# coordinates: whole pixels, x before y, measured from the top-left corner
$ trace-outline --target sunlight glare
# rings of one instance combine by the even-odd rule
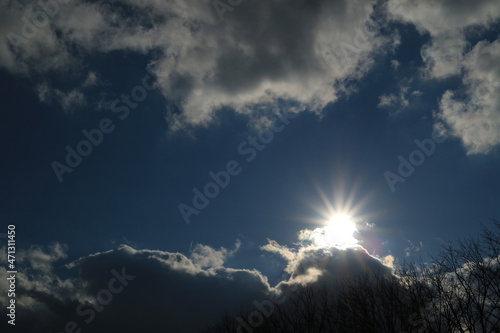
[[[313,238],[315,245],[321,248],[329,248],[333,247],[344,248],[355,247],[359,242],[354,236],[354,234],[357,230],[356,226],[349,215],[343,214],[337,214],[330,219],[327,225],[322,228],[317,228]]]

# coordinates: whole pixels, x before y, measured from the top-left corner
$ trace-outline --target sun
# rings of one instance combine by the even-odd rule
[[[350,177],[339,177],[334,186],[332,193],[328,194],[324,192],[318,182],[314,181],[314,185],[321,201],[308,199],[308,204],[315,213],[305,217],[299,217],[302,221],[313,224],[316,227],[300,230],[298,234],[300,241],[317,249],[330,249],[335,248],[340,249],[357,248],[361,247],[364,242],[363,236],[370,221],[376,213],[369,213],[365,210],[365,206],[371,199],[373,193],[365,191],[360,196],[357,189],[360,185],[356,183],[350,184],[345,183],[345,179]]]
[[[346,214],[337,214],[330,218],[325,226],[321,228],[317,228],[312,236],[312,240],[314,241],[315,245],[321,248],[330,248],[334,247],[341,248],[348,248],[357,246],[359,242],[354,236],[357,231],[356,225],[350,216]]]

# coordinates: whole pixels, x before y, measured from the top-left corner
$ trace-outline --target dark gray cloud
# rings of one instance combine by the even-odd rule
[[[198,332],[217,321],[226,312],[231,313],[251,306],[253,302],[269,299],[288,292],[293,285],[331,281],[338,277],[347,277],[366,272],[385,272],[391,275],[391,270],[360,247],[343,250],[334,248],[327,249],[300,247],[292,250],[271,241],[277,252],[266,246],[265,250],[280,254],[288,264],[287,269],[289,278],[279,282],[275,287],[269,285],[266,276],[254,269],[234,269],[225,265],[227,258],[236,255],[240,246],[238,241],[234,250],[212,248],[201,244],[194,246],[189,256],[183,254],[154,250],[138,250],[126,245],[104,252],[92,254],[64,265],[66,247],[57,244],[47,249],[33,247],[19,253],[18,264],[24,269],[18,276],[18,281],[16,329],[23,332],[64,332],[66,325],[78,327],[83,331],[106,332],[113,326],[113,331],[134,332],[140,331],[157,332]],[[6,272],[5,268],[0,268],[1,286],[3,290]],[[7,299],[5,295],[0,295],[0,305],[6,305]],[[287,255],[287,250],[294,255]]]
[[[68,265],[69,271],[61,266],[61,261],[52,248],[45,252],[40,249],[30,249],[24,253],[26,260],[20,259],[19,264],[26,268],[18,277],[16,329],[23,332],[58,332],[63,331],[68,322],[75,322],[83,331],[108,332],[110,327],[115,331],[146,331],[197,332],[218,318],[225,310],[233,309],[266,296],[270,290],[265,277],[255,270],[235,269],[221,267],[218,263],[213,267],[203,268],[182,254],[148,250],[136,250],[128,246],[123,245],[114,250],[90,255]],[[221,254],[216,250],[203,252],[209,257],[219,258]],[[5,280],[6,271],[2,267],[0,276]],[[0,302],[5,306],[6,296],[2,295]],[[208,257],[204,264],[211,261]],[[7,324],[2,320],[2,326]]]
[[[32,20],[41,9],[37,3],[24,3],[17,0],[2,5],[2,18],[6,23],[1,32],[12,37],[13,33],[24,38],[21,42],[13,42],[13,38],[5,38],[0,45],[1,64],[10,71],[27,75],[80,68],[83,57],[89,53],[105,53],[118,50],[138,52],[147,55],[154,50],[156,56],[149,61],[157,76],[161,91],[170,101],[175,101],[181,110],[181,114],[171,114],[169,119],[172,127],[209,122],[217,109],[228,106],[241,113],[251,113],[255,105],[272,103],[276,98],[293,99],[309,110],[320,112],[324,106],[338,98],[340,90],[345,92],[344,81],[361,78],[373,64],[373,52],[385,52],[390,49],[389,38],[382,36],[372,18],[374,4],[359,0],[352,1],[340,0],[246,1],[223,13],[222,23],[211,1],[165,1],[151,0],[114,2],[92,1],[77,1],[59,4],[51,17],[28,38],[22,37],[23,27],[22,17]],[[69,92],[55,90],[52,94],[66,96]],[[80,73],[83,86],[85,74]]]

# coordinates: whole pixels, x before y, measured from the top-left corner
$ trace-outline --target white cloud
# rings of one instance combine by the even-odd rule
[[[393,255],[387,255],[383,257],[380,260],[382,264],[390,268],[394,268],[394,263],[395,259]]]
[[[390,274],[390,269],[393,263],[388,257],[383,260],[373,257],[360,245],[349,241],[350,246],[346,247],[343,245],[334,246],[315,241],[318,235],[323,236],[327,227],[313,229],[307,229],[301,230],[298,234],[299,243],[297,244],[297,248],[290,248],[275,241],[268,239],[268,243],[260,248],[263,250],[277,254],[285,260],[287,264],[284,271],[290,274],[290,278],[286,281],[281,281],[276,288],[278,290],[286,290],[291,285],[295,283],[302,284],[330,281],[350,275],[356,275],[362,273],[377,272],[385,274]]]
[[[396,19],[401,19],[407,22],[414,23],[421,32],[427,31],[433,36],[439,35],[443,32],[459,31],[469,26],[478,25],[491,24],[498,17],[500,10],[498,3],[494,0],[481,0],[475,1],[461,0],[457,1],[453,0],[444,0],[440,1],[428,0],[422,0],[418,1],[410,0],[388,0],[388,6],[390,14]]]
[[[377,107],[380,108],[390,109],[392,114],[396,114],[402,111],[410,106],[411,102],[423,94],[417,90],[411,90],[409,85],[410,85],[412,80],[405,79],[400,81],[400,84],[398,93],[389,93],[383,94],[379,96],[379,102]]]
[[[177,0],[124,1],[126,8],[117,8],[103,2],[90,2],[77,1],[59,6],[59,11],[44,29],[39,29],[37,36],[21,46],[21,52],[13,52],[6,39],[0,46],[1,63],[12,72],[21,70],[25,73],[72,69],[86,52],[109,52],[113,50],[128,50],[146,54],[154,49],[159,56],[152,60],[162,93],[170,100],[176,102],[182,112],[168,115],[172,125],[209,123],[218,108],[230,107],[241,113],[251,113],[253,104],[270,104],[277,98],[295,100],[309,110],[318,112],[329,103],[336,100],[340,91],[345,90],[344,81],[363,77],[373,63],[372,54],[391,47],[391,38],[381,36],[371,18],[373,11],[372,4],[362,0],[322,1],[309,2],[293,1],[285,5],[280,1],[262,1],[244,2],[232,11],[225,13],[224,22],[220,24],[211,3],[207,1],[187,2]],[[17,0],[9,4],[9,17],[31,16],[37,6],[23,7]],[[9,22],[9,30],[20,31],[22,24]]]
[[[398,102],[398,97],[394,94],[384,94],[380,96],[379,97],[379,102],[378,106],[379,108],[386,107],[391,107],[395,106]]]
[[[426,78],[442,79],[452,76],[462,76],[463,87],[455,91],[447,90],[440,99],[440,111],[436,117],[435,127],[441,131],[447,132],[461,139],[468,154],[487,153],[500,143],[499,82],[500,78],[499,51],[499,44],[498,40],[491,43],[484,40],[472,46],[468,37],[473,33],[485,31],[500,19],[500,7],[496,0],[466,1],[435,1],[389,0],[388,4],[389,11],[393,19],[413,23],[421,33],[430,33],[431,41],[421,49],[421,54],[425,65],[424,72]],[[391,103],[388,98],[385,104]]]
[[[206,245],[200,244],[196,244],[191,250],[190,260],[192,261],[194,265],[198,266],[201,268],[213,268],[222,267],[226,261],[227,257],[233,255],[240,247],[241,243],[238,241],[235,245],[235,250],[228,250],[222,247],[218,250]]]
[[[448,91],[441,97],[438,119],[444,122],[448,127],[452,135],[461,138],[468,154],[487,153],[500,143],[500,69],[498,61],[500,57],[500,39],[490,43],[483,41],[479,43],[468,53],[464,62],[465,75],[463,77],[463,82],[465,86],[465,98],[460,98],[453,91]]]
[[[433,38],[431,42],[423,47],[421,51],[421,55],[423,60],[426,65],[426,69],[425,76],[436,78],[445,78],[454,75],[459,75],[461,72],[461,63],[463,60],[463,55],[466,45],[465,37],[461,34],[453,33],[452,34],[444,33]]]
[[[37,91],[40,102],[51,103],[56,100],[62,107],[66,111],[68,111],[75,107],[81,106],[85,104],[86,100],[85,96],[81,90],[77,89],[73,89],[67,92],[64,92],[56,88],[50,87],[48,83],[44,82],[37,87]]]
[[[391,68],[392,68],[396,71],[397,71],[401,64],[400,61],[396,60],[397,59],[392,59],[391,62]]]
[[[261,247],[261,249],[269,252],[279,254],[280,256],[288,261],[292,261],[296,256],[296,254],[293,249],[291,249],[283,245],[281,245],[277,242],[273,240],[268,239],[268,244],[265,245]]]
[[[467,44],[467,29],[481,27],[487,27],[500,17],[500,7],[495,0],[466,1],[458,1],[448,0],[442,1],[424,0],[420,1],[406,0],[388,0],[389,15],[394,19],[414,24],[421,33],[429,33],[431,37],[431,42],[422,48],[421,54],[425,64],[425,75],[434,78],[444,78],[454,75],[460,75],[461,65]]]
[[[51,269],[54,262],[60,259],[67,257],[66,250],[67,252],[67,246],[57,243],[50,246],[47,254],[42,248],[38,247],[32,247],[27,251],[20,252],[17,259],[20,263],[28,263],[33,269],[48,273]]]

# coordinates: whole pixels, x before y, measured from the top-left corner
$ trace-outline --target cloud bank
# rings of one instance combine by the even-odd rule
[[[49,1],[53,13],[41,22],[38,14],[44,10],[39,4],[16,0],[3,3],[0,16],[4,23],[1,33],[5,37],[0,45],[0,62],[8,71],[33,77],[40,74],[69,72],[80,78],[82,86],[88,74],[84,60],[86,56],[116,51],[137,52],[148,57],[151,69],[156,74],[161,92],[167,99],[177,105],[178,111],[169,113],[170,126],[209,123],[218,109],[229,107],[240,113],[252,113],[254,106],[271,104],[278,98],[299,102],[305,109],[319,112],[329,103],[335,101],[341,92],[346,92],[345,81],[362,78],[373,64],[373,55],[390,49],[389,38],[380,35],[379,26],[373,19],[373,3],[360,0],[350,1],[300,1],[261,1],[243,2],[232,10],[224,12],[222,23],[212,2],[199,0],[188,3],[178,0],[152,0],[112,2],[96,1]],[[71,101],[77,100],[76,92],[55,90],[50,94],[61,96],[63,107],[71,107]],[[34,29],[28,37],[24,37],[26,20],[32,23]],[[46,92],[40,95],[42,99],[50,95]]]
[[[180,332],[199,332],[218,321],[224,313],[230,313],[251,306],[252,302],[273,299],[284,295],[292,290],[294,285],[307,285],[313,283],[331,283],[335,280],[364,273],[377,273],[392,274],[392,270],[370,255],[360,246],[348,249],[322,249],[305,243],[291,249],[271,240],[261,250],[278,254],[285,262],[285,279],[273,286],[269,285],[267,277],[257,270],[227,267],[226,260],[236,255],[241,245],[238,241],[233,249],[215,249],[209,246],[198,244],[192,247],[189,255],[157,250],[135,249],[125,244],[108,251],[91,254],[69,263],[64,264],[67,248],[59,243],[47,248],[33,247],[19,252],[18,265],[24,269],[17,275],[16,306],[16,329],[25,332],[63,332],[68,326],[76,330],[98,332],[108,332],[110,327],[117,331]],[[6,271],[2,266],[0,270],[0,287],[7,288]],[[7,306],[7,296],[2,294],[0,298],[0,306]],[[4,320],[0,325],[7,325]]]

